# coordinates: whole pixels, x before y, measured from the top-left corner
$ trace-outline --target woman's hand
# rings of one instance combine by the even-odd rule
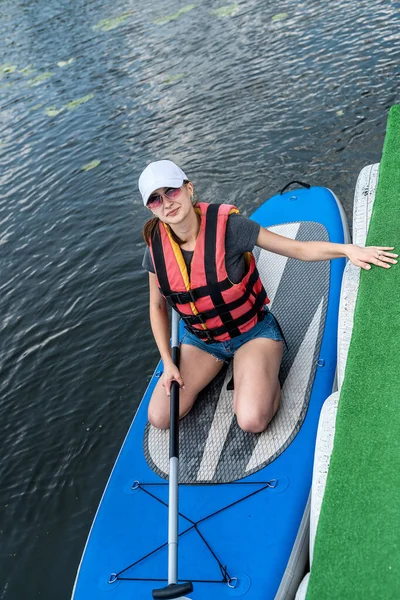
[[[395,249],[392,247],[382,247],[372,246],[362,247],[352,244],[348,244],[346,254],[349,259],[353,264],[366,270],[371,269],[371,264],[381,267],[390,268],[391,264],[396,264],[398,255],[387,251]]]
[[[177,381],[180,387],[184,390],[184,383],[179,370],[171,360],[171,363],[164,364],[164,371],[163,375],[162,384],[165,388],[167,396],[170,396],[170,390],[172,381]]]

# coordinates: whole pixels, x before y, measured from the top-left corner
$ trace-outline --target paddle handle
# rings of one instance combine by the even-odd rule
[[[172,381],[170,389],[170,426],[169,449],[169,457],[179,459],[179,391],[180,387],[178,381]],[[179,346],[172,347],[172,358],[175,365],[179,368],[180,350]]]

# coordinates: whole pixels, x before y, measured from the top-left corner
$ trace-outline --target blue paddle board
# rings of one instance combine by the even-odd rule
[[[338,313],[341,283],[345,260],[306,262],[290,259],[255,248],[255,254],[259,271],[271,302],[270,307],[282,327],[287,342],[280,372],[282,395],[279,411],[265,432],[258,434],[245,433],[238,426],[232,408],[232,365],[228,365],[199,396],[192,410],[180,423],[179,552],[179,581],[193,581],[194,591],[189,596],[195,600],[216,598],[220,600],[239,597],[261,600],[292,598],[302,577],[307,558],[309,498],[316,431],[321,407],[335,386]],[[151,598],[153,589],[167,585],[168,488],[168,432],[155,429],[147,422],[147,406],[164,366],[159,363],[141,402],[111,474],[88,537],[73,590],[73,600],[138,600]],[[332,192],[321,186],[277,194],[259,207],[251,218],[276,233],[300,240],[316,240],[342,243],[350,241],[343,209]]]

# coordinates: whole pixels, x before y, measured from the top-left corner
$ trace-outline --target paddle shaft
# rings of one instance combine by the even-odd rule
[[[170,426],[169,449],[169,495],[168,518],[168,587],[152,591],[153,599],[169,599],[180,598],[186,600],[184,594],[189,593],[193,590],[193,584],[189,582],[178,584],[178,492],[179,470],[179,385],[177,381],[172,381],[170,389]],[[179,338],[179,317],[175,310],[172,310],[171,336],[172,340],[172,358],[175,365],[179,368],[180,349]]]
[[[168,537],[168,584],[177,584],[178,554],[178,489],[179,467],[179,386],[178,382],[172,381],[170,391],[170,426],[169,449],[169,514]],[[172,358],[175,365],[179,368],[179,357],[180,353],[179,342],[179,317],[176,311],[172,309],[172,322],[171,326],[172,336]]]

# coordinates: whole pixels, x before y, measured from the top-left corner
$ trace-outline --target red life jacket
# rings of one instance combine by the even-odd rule
[[[199,232],[192,258],[190,279],[180,246],[173,240],[169,225],[160,222],[150,242],[150,248],[159,288],[161,293],[172,307],[176,309],[185,323],[187,329],[205,342],[226,341],[248,331],[259,321],[263,307],[269,301],[258,273],[254,256],[251,252],[245,254],[248,269],[242,280],[235,284],[229,280],[225,263],[225,237],[228,218],[230,214],[239,212],[237,208],[231,205],[198,203],[195,208],[201,218]]]

